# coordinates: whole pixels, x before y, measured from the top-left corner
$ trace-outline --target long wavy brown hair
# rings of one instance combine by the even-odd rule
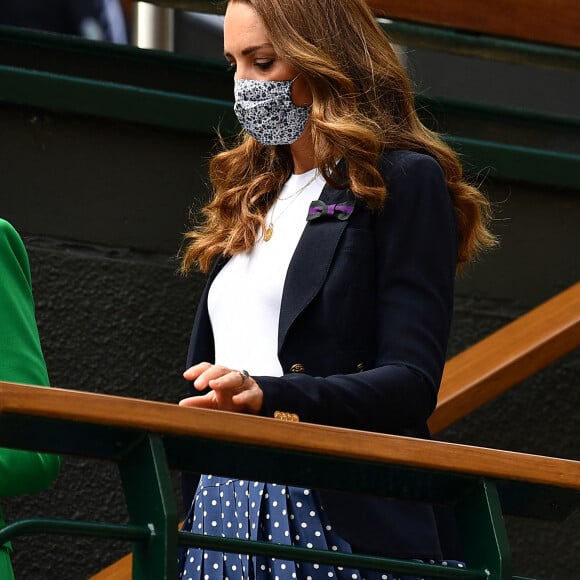
[[[376,167],[379,156],[387,150],[405,149],[430,154],[442,166],[458,217],[459,239],[458,265],[468,261],[479,251],[495,244],[495,238],[487,227],[491,216],[489,202],[479,190],[466,182],[457,156],[438,135],[425,127],[416,113],[411,85],[405,70],[387,38],[364,0],[229,0],[251,4],[262,19],[277,54],[291,63],[307,82],[314,96],[309,126],[312,132],[315,164],[330,184],[336,185],[331,174],[337,159],[343,158],[347,171],[344,180],[354,194],[371,208],[381,208],[389,191]],[[184,273],[196,267],[207,272],[218,255],[230,256],[251,249],[262,227],[268,209],[293,169],[289,146],[264,146],[242,131],[231,147],[222,142],[222,150],[210,162],[209,173],[214,192],[213,200],[202,210],[200,223],[185,235],[181,267]]]

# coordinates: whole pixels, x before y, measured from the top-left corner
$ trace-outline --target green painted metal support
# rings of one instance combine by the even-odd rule
[[[470,488],[456,505],[456,515],[465,544],[466,559],[470,568],[457,569],[417,562],[364,555],[306,549],[269,543],[225,538],[177,531],[177,518],[169,471],[161,438],[145,435],[140,442],[129,450],[119,462],[125,496],[132,524],[127,525],[43,519],[25,520],[11,524],[0,530],[0,544],[23,534],[40,533],[78,535],[129,540],[134,542],[133,553],[133,580],[168,580],[176,577],[177,545],[199,547],[227,552],[255,554],[292,560],[418,575],[435,579],[464,580],[511,580],[510,553],[499,498],[494,484],[484,480],[479,481]]]
[[[40,533],[56,535],[88,536],[98,538],[117,539],[138,542],[149,542],[152,532],[148,526],[113,524],[99,522],[90,522],[43,518],[34,518],[19,521],[9,524],[0,530],[0,545],[20,536]]]
[[[580,188],[580,155],[549,151],[533,148],[456,136],[446,135],[445,140],[461,155],[466,166],[487,176],[542,185],[557,185],[564,188],[575,190]]]
[[[87,536],[98,538],[119,539],[133,542],[133,580],[174,580],[177,576],[177,511],[168,467],[162,442],[159,437],[145,436],[120,459],[119,464],[125,495],[131,521],[128,525],[68,520],[36,518],[18,521],[7,525],[0,530],[0,545],[19,536],[41,533],[54,535]]]
[[[174,580],[177,576],[177,529],[178,521],[175,500],[165,453],[161,439],[154,436],[147,436],[120,461],[119,466],[131,522],[138,525],[149,527],[152,532],[149,542],[135,542],[133,550],[133,580]]]
[[[381,26],[393,41],[405,45],[436,50],[453,54],[462,55],[545,68],[567,72],[580,73],[580,51],[551,45],[521,41],[480,34],[467,33],[451,29],[392,20],[379,19]]]
[[[448,568],[438,565],[357,554],[351,554],[279,545],[266,542],[223,538],[216,536],[179,532],[179,544],[185,546],[193,546],[230,553],[239,553],[259,555],[303,562],[303,561],[362,569],[385,571],[393,573],[421,575],[431,578],[440,578],[452,580],[464,580],[487,579],[488,576],[484,570],[470,569]]]
[[[82,115],[88,115],[131,122],[143,123],[173,129],[209,134],[214,134],[218,128],[227,134],[234,132],[235,123],[231,102],[197,96],[170,92],[40,71],[35,71],[0,65],[0,101],[4,101]]]
[[[455,514],[464,546],[465,559],[469,562],[470,567],[484,569],[490,580],[502,580],[506,578],[511,578],[511,558],[508,539],[501,506],[496,487],[492,482],[480,479],[455,506]]]

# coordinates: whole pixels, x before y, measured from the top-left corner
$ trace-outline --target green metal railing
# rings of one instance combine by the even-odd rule
[[[133,542],[133,580],[159,580],[177,577],[177,546],[195,546],[227,552],[257,554],[272,557],[402,573],[423,575],[434,578],[463,579],[497,579],[512,578],[509,569],[509,550],[504,530],[500,504],[494,485],[488,482],[479,482],[464,500],[465,510],[460,510],[465,522],[473,522],[472,536],[476,535],[477,559],[473,553],[470,559],[472,563],[469,569],[456,569],[385,558],[305,549],[247,540],[237,540],[175,531],[177,527],[176,509],[170,483],[170,474],[164,446],[163,438],[143,434],[142,439],[118,462],[131,521],[128,525],[48,519],[30,519],[10,524],[0,531],[0,544],[22,535],[36,533],[121,539]],[[319,470],[315,457],[302,457],[302,467],[313,474],[307,479],[314,485]],[[274,453],[270,459],[278,459],[273,464],[264,457],[264,463],[276,466],[279,460]],[[351,470],[365,466],[352,462]]]
[[[451,54],[476,57],[488,60],[492,60],[545,68],[566,72],[580,73],[580,51],[568,48],[495,37],[481,34],[471,34],[455,30],[406,22],[378,19],[382,27],[396,43],[415,47],[433,49]]]

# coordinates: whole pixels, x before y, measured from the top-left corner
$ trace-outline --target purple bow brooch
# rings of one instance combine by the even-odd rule
[[[319,199],[311,202],[306,220],[309,221],[324,217],[331,217],[343,221],[348,219],[353,212],[355,206],[353,202],[347,201],[341,202],[334,204],[327,204]]]

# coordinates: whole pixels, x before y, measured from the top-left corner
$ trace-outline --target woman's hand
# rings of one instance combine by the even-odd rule
[[[183,375],[186,380],[192,381],[195,389],[202,391],[209,387],[211,391],[204,395],[191,397],[181,400],[179,405],[245,413],[258,414],[262,408],[263,392],[256,382],[244,372],[227,368],[223,366],[202,362],[187,369]]]

